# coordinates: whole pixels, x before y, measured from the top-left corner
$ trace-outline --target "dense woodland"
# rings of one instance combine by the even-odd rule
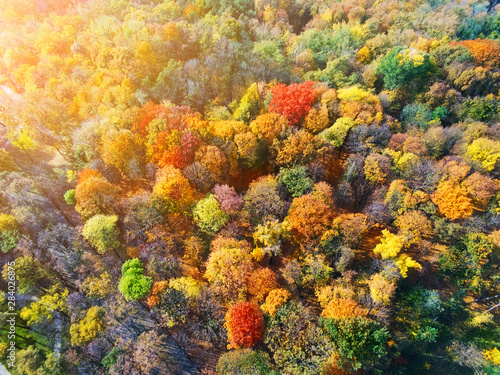
[[[8,302],[16,299],[16,363],[12,375],[121,374],[289,375],[340,374],[500,374],[500,7],[496,1],[400,0],[0,0],[0,272],[0,361],[8,366]],[[16,293],[8,292],[9,265],[15,260]]]

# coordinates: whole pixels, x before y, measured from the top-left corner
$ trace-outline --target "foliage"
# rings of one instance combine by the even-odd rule
[[[415,79],[424,78],[431,71],[432,65],[428,54],[422,55],[413,49],[393,48],[380,62],[377,71],[377,73],[383,76],[385,87],[390,90],[393,90],[412,83]]]
[[[472,215],[473,211],[473,206],[470,198],[469,198],[465,189],[448,181],[444,181],[439,184],[438,188],[431,197],[433,201],[438,207],[440,212],[449,219],[454,220],[468,217]]]
[[[107,216],[105,215],[95,215],[86,222],[82,230],[83,237],[88,240],[91,245],[95,247],[100,254],[104,254],[109,250],[114,250],[120,246],[119,237],[119,230],[117,226],[118,220],[118,216],[114,215]]]
[[[133,258],[125,262],[122,267],[122,275],[118,285],[118,289],[128,301],[133,300],[138,300],[146,296],[151,290],[153,282],[151,278],[144,275],[143,265],[138,258]]]
[[[284,185],[292,197],[298,197],[304,194],[310,190],[313,186],[313,181],[308,177],[305,166],[298,166],[293,168],[281,168],[279,177],[278,181]]]
[[[387,343],[390,336],[389,331],[379,323],[363,317],[352,317],[340,319],[322,319],[322,324],[336,345],[337,352],[339,357],[338,362],[339,366],[344,369],[349,371],[361,369],[369,369],[381,364],[387,354],[388,348]]]
[[[331,143],[335,147],[340,147],[342,146],[347,135],[350,129],[356,125],[354,121],[350,118],[346,117],[342,117],[337,119],[335,123],[329,128],[320,133],[319,137]]]
[[[87,310],[84,318],[77,323],[72,324],[70,327],[71,340],[71,344],[74,345],[80,346],[96,338],[99,333],[105,329],[103,317],[105,310],[97,306],[93,306]]]
[[[2,213],[0,213],[0,247],[2,252],[5,253],[15,248],[21,236],[20,235],[19,228],[20,226],[16,218],[13,216]]]
[[[284,84],[277,84],[272,89],[272,99],[269,107],[269,111],[283,115],[288,121],[291,126],[297,124],[310,110],[316,96],[316,92],[314,88],[314,82],[310,81],[299,84],[292,84],[288,86]]]
[[[228,332],[228,338],[229,342],[228,349],[235,348],[235,349],[253,347],[260,339],[264,330],[264,321],[258,306],[245,302],[240,302],[230,307],[226,315],[226,321],[225,326]]]
[[[214,233],[219,231],[227,222],[229,218],[228,214],[224,211],[221,210],[219,203],[215,196],[211,194],[198,202],[193,210],[193,215],[195,220],[198,224],[202,230]]]
[[[250,349],[241,349],[232,351],[222,354],[219,358],[217,366],[217,373],[224,375],[245,375],[249,374],[262,375],[270,374],[272,372],[270,359],[267,353]]]

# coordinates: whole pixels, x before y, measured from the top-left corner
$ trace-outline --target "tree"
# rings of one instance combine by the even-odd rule
[[[97,337],[98,334],[105,329],[103,318],[105,311],[102,307],[94,306],[87,310],[84,318],[77,323],[73,323],[70,327],[71,341],[71,345],[80,346],[87,343]]]
[[[475,40],[463,40],[456,42],[449,43],[453,46],[457,45],[466,47],[467,49],[472,55],[476,63],[482,65],[489,67],[498,67],[500,64],[500,47],[496,41],[489,39],[477,39]]]
[[[239,104],[234,113],[234,116],[237,120],[242,121],[248,124],[258,115],[263,108],[263,103],[260,98],[259,91],[257,83],[253,83],[253,84],[249,86],[246,92],[242,98]]]
[[[217,366],[217,373],[221,375],[246,375],[250,374],[255,375],[266,375],[272,373],[272,368],[269,356],[267,353],[250,349],[239,349],[222,354],[219,358]]]
[[[379,323],[366,318],[357,316],[355,317],[336,319],[322,319],[321,324],[328,333],[332,341],[335,343],[338,355],[338,363],[339,367],[348,371],[356,371],[360,369],[368,370],[381,364],[383,359],[387,356],[388,346],[389,331]]]
[[[283,115],[288,121],[291,126],[297,124],[310,110],[316,96],[316,91],[313,87],[315,82],[307,81],[300,84],[292,84],[288,86],[284,84],[277,84],[271,89],[272,95],[272,99],[269,107],[269,111]]]
[[[403,278],[407,278],[407,272],[409,268],[421,268],[421,265],[410,257],[405,254],[399,254],[403,248],[404,243],[402,238],[389,232],[389,231],[385,229],[381,232],[383,236],[380,243],[374,248],[373,253],[381,255],[382,259],[392,259],[398,267],[401,275]]]
[[[221,209],[230,215],[235,215],[243,206],[243,199],[235,192],[234,188],[227,185],[215,185],[213,191]]]
[[[15,262],[15,273],[17,284],[17,290],[20,295],[31,291],[34,287],[39,285],[42,279],[49,276],[48,272],[43,267],[41,262],[36,258],[30,255],[18,257]],[[8,280],[9,272],[9,267],[6,263],[3,268],[2,275],[5,280]]]
[[[252,220],[259,222],[267,216],[272,216],[279,219],[283,213],[284,205],[279,196],[278,191],[278,181],[273,176],[269,175],[270,176],[264,176],[251,183],[244,197],[244,210],[249,213]]]
[[[118,285],[118,289],[124,296],[127,301],[134,300],[138,300],[146,296],[151,290],[153,282],[151,277],[144,276],[144,269],[141,261],[136,257],[125,262],[122,267],[122,276]]]
[[[285,289],[280,288],[274,289],[270,291],[265,300],[265,303],[261,305],[261,310],[266,314],[273,316],[276,314],[278,308],[282,306],[289,300],[291,296],[290,292]]]
[[[75,191],[76,204],[75,208],[85,220],[95,215],[100,214],[104,215],[108,214],[112,214],[117,192],[115,187],[105,179],[102,177],[101,173],[95,170],[84,169],[80,174],[78,182]]]
[[[273,142],[288,126],[288,120],[283,116],[277,113],[266,113],[258,116],[255,120],[251,122],[249,127],[252,132],[260,139],[262,139],[270,146]]]
[[[387,177],[390,172],[390,160],[387,156],[376,153],[371,153],[366,157],[364,165],[365,178],[373,184],[380,184],[384,183]]]
[[[334,348],[331,342],[324,331],[317,324],[317,318],[310,308],[306,308],[302,304],[289,301],[276,310],[275,314],[270,316],[266,326],[267,330],[265,335],[264,342],[272,352],[274,361],[282,372],[287,373],[294,374],[298,373],[310,375],[321,373],[321,370],[326,360],[332,355]]]
[[[291,234],[294,240],[299,243],[318,240],[328,228],[331,224],[333,218],[332,213],[332,208],[333,204],[331,196],[331,188],[325,183],[319,183],[314,186],[313,192],[294,199],[290,208],[288,215],[285,219],[283,224]],[[320,190],[321,184],[325,184],[327,187],[326,192]]]
[[[497,183],[493,179],[488,176],[475,172],[464,180],[462,185],[467,191],[472,198],[472,202],[477,209],[484,209],[494,194],[498,191],[499,187]]]
[[[205,276],[212,285],[215,291],[226,301],[234,301],[244,297],[246,290],[245,280],[252,268],[250,252],[250,245],[245,241],[239,241],[235,239],[219,237],[212,242],[212,249],[207,262]]]
[[[83,237],[88,240],[91,245],[95,247],[100,254],[104,254],[109,250],[114,250],[120,246],[119,237],[119,230],[117,226],[118,220],[118,216],[114,215],[95,215],[86,222],[82,230]]]
[[[153,193],[163,201],[168,211],[171,212],[183,213],[189,210],[191,205],[195,200],[195,192],[191,187],[187,179],[182,175],[181,171],[169,165],[167,165],[158,171],[155,184],[153,188]]]
[[[285,186],[290,195],[295,198],[300,196],[312,189],[313,185],[313,181],[308,177],[306,169],[303,165],[291,168],[281,168],[279,176],[278,181]]]
[[[350,129],[354,127],[357,124],[350,118],[346,117],[342,117],[337,119],[333,125],[329,128],[323,131],[319,135],[319,137],[324,140],[331,143],[335,147],[340,147],[342,146],[347,135]]]
[[[104,132],[103,139],[102,157],[105,162],[117,168],[123,175],[127,175],[133,177],[138,177],[142,175],[143,159],[145,155],[144,145],[140,140],[138,135],[127,129],[122,129]]]
[[[481,138],[475,139],[472,143],[467,146],[466,156],[476,161],[480,162],[484,169],[489,172],[495,169],[497,161],[500,157],[500,142],[495,141],[488,138]]]
[[[349,318],[359,316],[364,316],[367,314],[367,310],[362,307],[358,303],[351,299],[340,298],[334,297],[330,301],[326,306],[322,312],[322,316],[327,318],[336,319]]]
[[[432,65],[428,54],[423,55],[419,53],[414,49],[404,49],[400,47],[395,47],[381,60],[377,69],[377,74],[382,75],[384,80],[384,84],[387,89],[392,90],[407,85],[420,78],[424,78],[432,70]]]
[[[471,199],[469,198],[465,189],[449,181],[442,181],[435,192],[431,197],[432,201],[438,206],[440,213],[444,215],[447,218],[453,220],[466,218],[472,215],[473,211],[473,205]]]
[[[311,134],[304,130],[300,130],[296,133],[292,133],[285,141],[274,140],[273,147],[277,152],[276,161],[278,165],[283,166],[303,165],[308,164],[317,160],[323,155],[325,150],[321,136]]]
[[[108,272],[104,272],[98,277],[94,276],[90,276],[82,282],[81,289],[86,293],[88,297],[93,298],[105,298],[109,296],[113,292],[113,288],[111,276]]]
[[[67,289],[61,292],[58,291],[58,285],[55,285],[38,301],[31,303],[29,307],[23,308],[20,313],[20,317],[29,325],[36,323],[41,323],[47,321],[52,321],[53,317],[55,311],[67,312],[67,308],[66,299],[69,293]]]
[[[378,273],[371,276],[371,278],[367,281],[370,291],[370,295],[374,303],[377,304],[388,305],[395,292],[396,288],[395,282],[389,280],[381,274]]]
[[[395,226],[399,228],[401,237],[407,245],[416,244],[420,243],[425,238],[432,238],[434,234],[431,221],[420,211],[416,210],[412,210],[406,212],[398,217],[395,222]]]
[[[213,233],[217,232],[226,224],[229,219],[229,215],[225,211],[221,210],[219,202],[212,193],[205,198],[199,201],[196,205],[193,211],[194,218],[197,223],[202,230]]]
[[[349,88],[345,88],[338,90],[338,97],[340,100],[340,106],[341,116],[352,119],[357,124],[366,124],[368,125],[374,122],[378,124],[382,121],[382,106],[378,97],[357,87],[351,87]]]
[[[17,244],[21,237],[20,234],[20,226],[16,218],[13,216],[2,213],[0,213],[0,248],[3,253],[6,253],[11,250],[15,248]]]
[[[253,233],[253,237],[256,247],[252,252],[252,256],[258,261],[262,260],[265,254],[277,256],[281,250],[281,236],[283,231],[282,226],[278,219],[272,218],[266,218],[262,224],[257,225],[255,232]]]
[[[270,292],[278,287],[276,273],[268,268],[260,268],[253,271],[247,280],[248,289],[248,293],[256,298],[259,302],[263,301]]]
[[[239,302],[229,308],[225,318],[225,326],[228,333],[229,349],[233,348],[237,349],[242,348],[248,348],[254,346],[260,339],[264,331],[264,321],[262,315],[258,306],[247,302]]]

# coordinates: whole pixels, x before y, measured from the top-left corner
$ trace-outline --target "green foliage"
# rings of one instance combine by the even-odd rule
[[[319,137],[331,143],[334,147],[338,147],[342,146],[347,135],[350,129],[354,127],[357,124],[350,118],[346,117],[342,117],[337,119],[335,123],[329,128],[320,133]]]
[[[123,350],[117,347],[113,347],[104,357],[101,362],[104,368],[108,369],[116,363],[119,356],[123,354]]]
[[[401,119],[402,123],[405,127],[412,126],[425,130],[429,121],[434,118],[432,114],[426,105],[420,103],[418,104],[410,104],[404,107],[401,113]]]
[[[76,204],[75,191],[75,189],[70,189],[64,194],[64,198],[67,204],[72,205]]]
[[[247,124],[254,120],[263,108],[263,104],[260,98],[258,88],[256,83],[253,83],[247,90],[245,94],[242,98],[239,104],[234,113],[235,120],[246,122]]]
[[[122,276],[118,285],[118,289],[124,296],[127,301],[138,300],[147,296],[152,287],[153,281],[150,277],[144,276],[144,269],[142,264],[138,258],[134,258],[125,262],[122,267]]]
[[[306,169],[303,165],[291,168],[281,168],[278,180],[280,183],[284,185],[292,197],[298,197],[303,195],[309,192],[312,188],[314,184],[312,180],[308,177]]]
[[[219,203],[213,194],[211,194],[198,202],[195,207],[193,211],[193,215],[195,220],[201,229],[207,232],[214,233],[218,232],[227,222],[229,219],[229,215],[225,211],[221,210]]]
[[[274,374],[271,364],[269,356],[267,353],[250,349],[238,349],[222,354],[218,360],[217,369],[217,373],[221,375],[246,375],[250,374],[255,375],[263,375]]]
[[[497,118],[498,114],[499,103],[497,99],[489,97],[483,98],[477,97],[475,98],[466,100],[462,104],[459,111],[459,116],[463,119],[469,118],[480,121],[489,122]]]
[[[95,247],[100,254],[104,254],[109,250],[114,250],[120,246],[119,237],[119,230],[117,226],[118,220],[118,216],[114,215],[95,215],[85,223],[82,232],[83,237],[89,241],[91,245]]]
[[[6,253],[11,250],[15,248],[17,244],[20,239],[20,233],[19,231],[20,227],[17,219],[13,216],[1,213],[0,216],[0,248],[3,253]]]
[[[321,373],[321,369],[326,359],[333,353],[333,345],[320,327],[316,324],[311,311],[300,304],[293,302],[289,302],[277,309],[275,316],[270,316],[266,324],[267,329],[264,341],[265,343],[273,353],[273,358],[278,367],[285,373],[298,373],[310,375]]]
[[[369,370],[382,364],[387,355],[388,349],[388,343],[390,335],[388,330],[379,323],[363,317],[351,317],[353,318],[333,319],[321,319],[321,324],[329,335],[331,339],[335,344],[339,358],[338,363],[341,368],[355,371],[361,369]]]
[[[383,77],[385,87],[390,90],[393,90],[410,84],[418,80],[424,80],[431,71],[432,65],[428,54],[421,55],[415,50],[395,47],[381,60],[376,72]]]
[[[44,278],[48,276],[47,271],[42,266],[41,262],[36,258],[32,256],[21,256],[16,259],[15,270],[15,274],[17,282],[17,290],[19,294],[23,294],[32,290]],[[9,274],[9,266],[5,263],[2,273],[2,277],[7,281]]]

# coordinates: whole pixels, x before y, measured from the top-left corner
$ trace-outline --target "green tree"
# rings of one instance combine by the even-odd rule
[[[303,165],[291,168],[281,168],[279,176],[278,181],[285,186],[287,190],[293,197],[297,197],[301,196],[311,190],[314,184],[312,180],[308,177],[306,169]]]
[[[85,223],[82,232],[83,237],[89,241],[91,245],[95,247],[100,254],[104,254],[109,250],[114,250],[120,246],[119,238],[119,230],[117,226],[118,218],[116,215],[95,215]]]
[[[144,269],[141,261],[136,257],[125,262],[122,267],[122,275],[118,287],[119,290],[124,296],[127,301],[138,300],[146,296],[152,288],[153,281],[151,277],[144,276]]]
[[[225,211],[221,210],[219,203],[212,193],[205,198],[199,201],[193,211],[194,218],[197,223],[201,229],[207,232],[216,233],[226,224],[229,219],[229,215]]]
[[[389,331],[379,323],[366,318],[358,317],[335,319],[321,319],[321,324],[335,344],[339,358],[338,363],[340,368],[350,371],[356,371],[360,369],[368,370],[383,363],[383,359],[387,356],[388,348]]]
[[[267,353],[250,349],[241,349],[228,352],[221,355],[218,361],[217,368],[217,373],[221,375],[264,375],[273,374],[272,368],[269,356]]]
[[[423,79],[432,70],[432,64],[428,54],[421,54],[414,49],[405,49],[401,47],[395,47],[381,60],[376,72],[383,77],[385,87],[390,90],[393,90],[400,87],[411,84],[414,80]]]
[[[14,248],[17,244],[20,238],[19,224],[16,218],[13,216],[1,213],[0,216],[0,248],[3,253],[6,253]]]

